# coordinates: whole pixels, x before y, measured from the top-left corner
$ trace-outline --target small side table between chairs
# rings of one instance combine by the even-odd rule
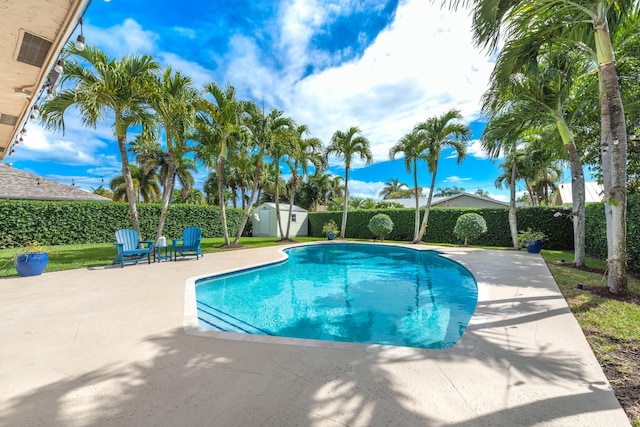
[[[157,262],[162,262],[160,261],[166,260],[171,261],[173,256],[173,246],[171,245],[165,245],[161,246],[155,246],[155,255],[154,255]]]

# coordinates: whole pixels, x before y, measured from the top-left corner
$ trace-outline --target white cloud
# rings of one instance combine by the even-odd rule
[[[460,177],[453,175],[455,176],[450,176],[444,179],[443,182],[447,183],[460,184],[466,182],[464,181],[469,181],[473,179],[471,178],[464,178]]]
[[[85,24],[84,29],[87,44],[99,46],[101,50],[105,51],[111,55],[121,56],[124,50],[126,54],[147,54],[151,55],[155,53],[157,49],[156,41],[160,38],[156,33],[143,29],[141,25],[131,18],[126,18],[122,24],[104,29]]]
[[[191,39],[195,39],[197,37],[197,33],[194,29],[190,28],[180,27],[173,27],[174,31],[181,36]]]
[[[349,190],[349,194],[350,198],[367,198],[378,199],[380,198],[378,194],[384,187],[385,183],[380,181],[376,182],[368,182],[357,180],[352,180],[350,179],[348,183]]]
[[[114,156],[99,154],[98,150],[104,148],[105,144],[102,140],[96,138],[91,129],[82,128],[82,133],[77,129],[69,129],[65,136],[47,135],[40,126],[32,125],[24,141],[16,150],[16,160],[26,160],[38,162],[54,162],[63,165],[75,166],[82,165],[118,165],[119,163]],[[82,143],[73,142],[78,140],[82,141]]]
[[[484,56],[474,48],[468,30],[470,23],[466,14],[443,11],[431,3],[414,0],[399,6],[396,19],[391,28],[383,31],[359,60],[322,71],[294,83],[292,87],[275,87],[289,114],[298,120],[309,125],[312,133],[327,143],[335,130],[358,126],[371,143],[375,162],[386,160],[389,148],[418,122],[452,108],[460,109],[467,122],[479,117],[479,100],[485,88],[492,66]],[[425,25],[426,19],[437,26]]]
[[[472,140],[470,144],[467,147],[467,155],[472,156],[478,159],[487,159],[489,158],[486,152],[482,147],[482,144],[480,140]],[[503,154],[501,153],[499,158],[503,158]]]
[[[188,76],[192,79],[194,87],[198,89],[202,88],[204,84],[214,81],[214,74],[208,69],[196,62],[187,60],[173,53],[167,52],[160,52],[155,56],[162,66],[171,66],[174,71],[179,71],[184,75]]]

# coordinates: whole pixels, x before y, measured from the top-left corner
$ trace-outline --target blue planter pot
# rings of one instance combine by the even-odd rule
[[[330,232],[326,234],[328,235],[327,236],[328,240],[334,240],[335,238],[335,233]]]
[[[534,241],[529,241],[526,247],[527,248],[527,252],[532,253],[538,253],[541,251],[542,245],[542,240],[538,240]]]
[[[14,265],[19,275],[24,277],[27,276],[33,276],[42,274],[48,263],[48,253],[45,252],[41,253],[30,253],[18,255],[14,261]]]

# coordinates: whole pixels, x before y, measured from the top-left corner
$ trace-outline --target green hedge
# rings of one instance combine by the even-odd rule
[[[35,240],[46,245],[93,243],[113,242],[115,231],[122,228],[131,228],[129,217],[129,206],[125,203],[83,202],[69,202],[0,200],[0,246],[8,246]],[[222,230],[219,207],[204,205],[186,205],[170,205],[163,233],[169,239],[181,237],[183,229],[189,226],[197,226],[203,229],[203,237],[222,237]],[[160,204],[138,204],[141,232],[143,239],[154,239],[161,210]],[[243,211],[239,209],[228,208],[226,212],[230,236],[235,236],[241,222]]]
[[[601,259],[607,259],[606,223],[604,203],[592,204],[586,206],[586,251],[588,254]],[[629,268],[634,271],[640,271],[640,195],[629,195],[627,205],[627,260]]]
[[[488,231],[473,242],[478,245],[508,247],[512,246],[507,209],[442,208],[432,208],[430,212],[427,230],[423,239],[425,242],[460,244],[453,232],[457,219],[463,214],[473,212],[479,214],[486,220]],[[558,211],[558,207],[533,207],[529,208],[517,208],[518,228],[522,230],[529,227],[544,232],[546,236],[544,247],[550,249],[571,249],[573,245],[573,237],[572,222],[553,215]],[[367,226],[370,218],[379,213],[388,214],[395,226],[387,240],[409,241],[413,238],[415,210],[411,209],[386,209],[384,210],[357,210],[349,211],[346,237],[353,238],[369,239],[373,238]],[[342,212],[309,212],[309,236],[322,237],[322,225],[330,219],[334,219],[339,226],[342,221]]]

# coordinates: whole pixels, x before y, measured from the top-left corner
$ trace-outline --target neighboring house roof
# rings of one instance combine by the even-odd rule
[[[593,181],[585,182],[585,203],[598,203],[603,201],[604,197],[604,190],[603,185]],[[571,183],[562,183],[564,184],[559,184],[552,200],[555,205],[572,205],[572,192]]]
[[[384,199],[381,201],[388,202],[394,202],[400,204],[405,208],[414,208],[415,210],[415,198],[393,198],[389,199]],[[420,197],[419,200],[419,206],[422,207],[426,206],[427,202],[427,197]]]
[[[12,167],[6,164],[0,163],[0,199],[44,200],[90,201],[95,201],[110,202],[111,199],[71,186],[59,183]]]
[[[493,207],[501,208],[510,206],[507,203],[469,193],[460,193],[452,196],[440,197],[433,197],[432,199],[431,206],[448,207],[474,207],[478,208]],[[415,198],[405,198],[403,199],[384,199],[384,201],[396,202],[402,205],[406,208],[415,208]],[[419,206],[422,208],[426,206],[427,202],[427,197],[421,197],[419,200]]]
[[[432,200],[432,206],[447,207],[461,207],[484,208],[493,208],[491,207],[501,208],[508,207],[509,203],[504,202],[470,193],[460,193],[451,196],[443,197],[434,197]]]
[[[279,206],[281,212],[288,211],[290,206],[289,204],[280,203]],[[268,206],[274,210],[277,208],[276,207],[275,203],[268,202],[262,204],[257,207],[259,208],[264,206]],[[295,212],[308,212],[307,210],[295,205],[293,205],[293,207],[292,211]]]

